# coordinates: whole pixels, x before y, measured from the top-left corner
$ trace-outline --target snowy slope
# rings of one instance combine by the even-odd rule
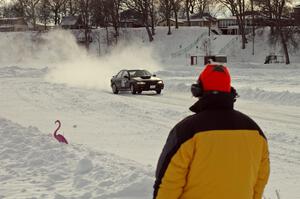
[[[252,35],[248,35],[248,42],[246,45],[246,49],[241,50],[240,38],[237,38],[229,42],[222,50],[223,53],[227,55],[230,62],[237,62],[264,63],[266,56],[272,54],[283,56],[284,54],[281,45],[280,40],[276,42],[271,42],[270,38],[269,36],[270,32],[269,28],[260,28],[256,30],[256,35],[254,41],[254,56],[252,55],[253,47],[253,40]],[[295,48],[291,45],[289,45],[289,51],[290,61],[293,63],[300,63],[300,50]],[[299,41],[299,35],[298,38]]]
[[[49,135],[44,134],[34,127],[25,128],[10,121],[0,118],[0,134],[1,138],[0,143],[0,197],[13,199],[20,198],[80,198],[84,199],[89,198],[137,198],[150,198],[151,188],[153,181],[153,169],[141,165],[136,162],[127,160],[109,153],[92,151],[81,145],[70,145],[58,144],[56,140]]]
[[[125,45],[100,59],[88,56],[82,49],[76,46],[74,40],[70,34],[62,32],[42,36],[44,43],[34,44],[25,40],[18,40],[17,44],[28,42],[28,46],[23,49],[10,47],[7,52],[0,52],[0,131],[1,135],[0,148],[0,197],[5,198],[109,198],[124,199],[151,198],[156,163],[169,131],[176,123],[191,113],[188,109],[197,99],[192,98],[189,90],[190,86],[196,79],[202,67],[185,66],[185,56],[178,57],[179,64],[168,58],[176,46],[174,42],[179,40],[186,46],[193,42],[199,35],[191,30],[180,30],[168,39],[165,29],[158,30],[156,34],[166,38],[167,42],[159,41],[149,46],[147,41],[129,46]],[[286,65],[264,65],[258,62],[244,63],[240,61],[228,63],[232,76],[232,82],[241,96],[236,104],[236,108],[249,115],[260,125],[269,139],[271,162],[271,177],[265,193],[266,198],[276,198],[274,190],[279,190],[282,198],[300,198],[299,185],[300,187],[300,156],[299,139],[300,123],[299,81],[300,69],[299,64]],[[164,79],[166,87],[161,96],[151,92],[133,96],[126,92],[114,96],[109,86],[109,79],[120,69],[129,67],[145,67]],[[60,145],[50,135],[56,127],[53,122],[59,118],[62,122],[61,132],[68,139],[70,145]],[[13,33],[1,38],[0,43],[3,47],[16,38]],[[161,52],[162,56],[158,58],[157,52]],[[220,50],[226,42],[220,44]],[[184,37],[190,33],[191,37]]]

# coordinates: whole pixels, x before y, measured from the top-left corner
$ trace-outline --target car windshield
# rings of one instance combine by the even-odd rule
[[[130,70],[128,71],[131,77],[138,77],[147,76],[151,76],[153,75],[149,72],[145,70]]]

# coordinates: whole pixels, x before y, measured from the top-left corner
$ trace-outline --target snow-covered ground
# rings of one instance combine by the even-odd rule
[[[28,47],[32,52],[16,51],[17,48],[10,47],[8,52],[0,53],[0,129],[0,198],[93,198],[126,199],[151,199],[156,163],[170,129],[179,121],[191,113],[188,109],[197,99],[191,97],[189,87],[196,79],[202,66],[187,66],[184,55],[176,59],[182,61],[176,65],[169,54],[176,52],[173,41],[180,39],[184,47],[194,42],[203,31],[184,41],[184,34],[192,35],[191,30],[177,32],[166,42],[158,41],[149,48],[136,44],[116,51],[100,60],[86,56],[73,42],[66,33],[57,33],[57,37],[53,34],[49,36],[59,43],[66,40],[66,45],[59,46],[54,43],[36,48]],[[289,198],[300,199],[300,141],[299,137],[300,125],[300,64],[284,65],[265,65],[258,63],[232,62],[227,64],[231,71],[233,86],[237,87],[240,97],[235,105],[237,109],[251,116],[265,132],[269,140],[271,160],[271,176],[265,192],[266,198],[276,198],[274,190],[279,190],[282,199]],[[109,79],[120,69],[131,66],[138,67],[146,67],[164,80],[166,87],[160,96],[147,91],[141,95],[132,95],[126,92],[114,96],[109,86]],[[69,140],[69,145],[58,144],[51,135],[56,127],[54,123],[59,118],[62,123],[61,133]],[[232,38],[227,41],[214,48],[221,49],[232,42]],[[156,50],[162,53],[165,60],[158,62]],[[1,45],[8,44],[11,39],[9,34],[6,39],[1,39]],[[163,35],[167,32],[158,31],[157,35]],[[154,52],[155,60],[150,56]],[[20,40],[21,44],[28,40]]]

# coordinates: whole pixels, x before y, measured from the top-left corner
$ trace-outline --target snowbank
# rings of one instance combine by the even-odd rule
[[[272,91],[266,91],[258,88],[254,89],[250,88],[241,88],[237,90],[242,99],[260,102],[265,102],[275,104],[285,105],[296,106],[300,107],[300,93],[295,93],[287,91],[278,92]]]
[[[153,179],[153,172],[152,168],[142,166],[136,162],[130,161],[108,153],[92,151],[82,146],[73,144],[67,145],[58,143],[52,136],[43,134],[36,128],[31,126],[26,128],[7,120],[0,118],[0,134],[1,138],[0,143],[0,198],[80,198],[84,199],[89,198],[116,198],[120,199],[125,198],[137,199],[144,198],[151,198]]]

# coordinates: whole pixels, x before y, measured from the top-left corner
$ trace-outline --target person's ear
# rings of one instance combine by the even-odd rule
[[[202,97],[203,95],[203,87],[201,81],[197,82],[199,83],[193,84],[191,86],[191,91],[193,96],[196,97]]]

